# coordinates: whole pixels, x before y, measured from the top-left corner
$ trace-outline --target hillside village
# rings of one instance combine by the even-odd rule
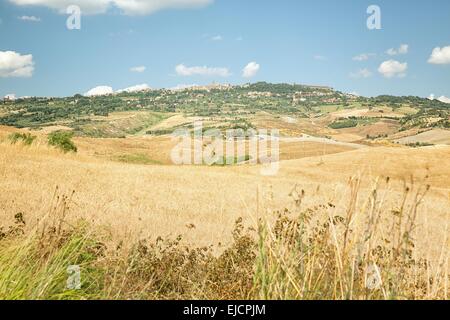
[[[202,119],[206,124],[205,130],[212,128],[222,129],[277,128],[286,136],[296,136],[305,134],[318,137],[331,138],[346,142],[356,142],[369,143],[388,141],[395,144],[405,142],[416,147],[416,142],[425,145],[443,141],[447,141],[445,132],[450,128],[450,105],[439,101],[414,97],[401,97],[383,96],[368,98],[340,92],[325,86],[313,86],[294,84],[273,84],[261,82],[237,86],[217,84],[168,89],[145,89],[134,92],[122,91],[107,95],[89,96],[78,94],[66,98],[44,97],[17,98],[11,94],[5,97],[0,105],[0,125],[4,125],[37,130],[48,127],[63,127],[74,132],[76,136],[120,138],[135,134],[166,135],[179,128],[192,129],[192,121]],[[157,126],[158,122],[181,114],[186,120],[174,126]],[[445,136],[441,139],[407,139],[431,130],[442,130],[437,136]]]

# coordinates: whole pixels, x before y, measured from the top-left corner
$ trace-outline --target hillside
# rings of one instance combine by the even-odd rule
[[[171,91],[161,90],[96,97],[36,98],[3,102],[0,113],[0,171],[0,297],[18,297],[104,299],[224,299],[249,298],[350,299],[443,299],[448,298],[450,202],[450,173],[447,160],[450,156],[449,105],[413,97],[393,97],[363,98],[336,92],[332,88],[259,83],[240,87],[219,86]],[[212,146],[237,148],[240,142],[245,154],[221,155],[214,164],[201,159],[196,165],[175,165],[171,155],[180,142],[171,133],[184,129],[188,142],[183,148],[193,160],[193,144],[203,153]],[[270,176],[262,175],[262,163],[254,163],[264,145],[279,145],[279,170]],[[81,264],[86,285],[74,292],[65,290],[67,265]],[[372,290],[367,277],[374,267],[383,283]],[[279,137],[272,137],[260,129],[279,130]],[[205,136],[210,129],[217,129],[217,139]],[[268,275],[271,279],[269,296],[264,293]],[[35,293],[34,288],[48,284],[48,289]],[[258,142],[258,150],[250,151],[253,142]]]
[[[198,245],[225,241],[230,234],[234,220],[242,216],[250,225],[255,222],[257,189],[262,195],[269,191],[275,196],[269,206],[275,211],[290,205],[289,191],[296,185],[305,190],[307,207],[332,202],[339,206],[346,204],[347,182],[350,177],[361,175],[362,181],[361,201],[365,198],[376,178],[391,178],[391,190],[386,201],[397,203],[406,183],[413,187],[429,184],[433,187],[424,204],[428,221],[435,229],[436,235],[441,234],[448,214],[450,187],[450,174],[445,163],[440,160],[450,157],[450,147],[433,147],[416,149],[384,147],[342,150],[335,154],[302,156],[293,160],[282,161],[279,173],[273,177],[261,177],[258,166],[213,167],[199,166],[162,166],[149,163],[143,164],[122,163],[95,156],[96,152],[88,152],[89,139],[76,140],[81,147],[78,154],[64,154],[47,146],[41,141],[32,146],[12,145],[5,139],[0,145],[0,161],[2,165],[0,184],[0,201],[3,221],[10,219],[18,212],[24,212],[30,218],[37,219],[49,209],[56,187],[63,195],[75,191],[69,214],[73,219],[83,217],[98,225],[110,226],[117,236],[150,237],[173,235],[186,232],[186,225],[192,222],[197,228],[187,235],[187,239]],[[112,148],[117,153],[124,152],[124,145],[105,142],[104,148]],[[100,148],[92,144],[91,148]]]
[[[339,92],[327,87],[282,84],[256,83],[242,86],[230,86],[214,85],[203,87],[194,87],[181,90],[148,90],[136,93],[125,92],[108,96],[86,97],[80,95],[64,98],[29,98],[3,102],[0,106],[0,124],[22,128],[40,129],[51,127],[62,127],[74,131],[75,135],[97,138],[123,138],[135,135],[144,135],[157,136],[170,134],[177,129],[185,129],[192,130],[193,120],[202,120],[206,129],[217,128],[224,131],[228,129],[280,129],[282,135],[297,136],[304,134],[322,137],[331,137],[340,141],[375,143],[386,140],[397,143],[403,142],[396,136],[404,132],[413,135],[435,129],[447,130],[450,126],[450,106],[437,100],[431,100],[414,97],[400,97],[382,96],[374,98],[365,98]],[[422,143],[447,143],[447,140],[428,141]]]

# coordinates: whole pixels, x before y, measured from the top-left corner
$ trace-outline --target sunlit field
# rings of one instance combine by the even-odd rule
[[[4,298],[189,298],[228,299],[238,298],[293,299],[440,299],[448,297],[448,234],[450,195],[445,159],[450,155],[450,147],[407,148],[403,147],[373,147],[351,150],[330,147],[331,151],[316,155],[311,145],[306,145],[305,152],[299,159],[281,161],[279,173],[272,177],[261,176],[258,165],[212,166],[177,166],[166,164],[130,163],[93,155],[99,146],[87,138],[75,139],[80,151],[66,154],[46,144],[42,132],[30,146],[19,143],[11,144],[7,137],[14,130],[2,129],[0,194],[2,230],[0,241],[3,261],[0,271],[0,295]],[[80,264],[85,275],[82,291],[60,292],[65,285],[67,265]],[[106,144],[111,153],[129,152],[134,138],[111,140]],[[281,146],[281,154],[301,150],[302,142]],[[160,138],[147,140],[148,145],[163,145]],[[317,150],[327,150],[327,145],[316,145]]]
[[[302,301],[419,300],[450,300],[450,4],[449,0],[417,1],[398,0],[318,1],[166,0],[0,0],[0,300],[142,300],[147,314],[159,311],[171,318],[277,318],[284,312],[304,310]]]

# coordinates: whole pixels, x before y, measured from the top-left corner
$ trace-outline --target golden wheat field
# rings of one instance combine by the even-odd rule
[[[256,221],[259,214],[283,209],[290,204],[290,193],[295,186],[305,191],[307,207],[331,202],[338,206],[345,207],[348,193],[348,180],[353,177],[361,177],[362,181],[360,197],[362,201],[377,181],[390,177],[391,181],[385,201],[394,207],[402,193],[405,183],[415,187],[430,185],[431,189],[421,205],[422,226],[427,228],[437,243],[443,244],[446,226],[449,222],[450,194],[450,172],[445,161],[450,155],[450,147],[431,147],[416,149],[397,147],[379,147],[354,150],[349,147],[329,146],[311,143],[281,144],[281,154],[290,160],[282,161],[279,173],[272,177],[261,176],[258,166],[211,167],[203,166],[168,166],[170,149],[173,145],[168,137],[145,142],[119,139],[102,140],[78,138],[77,144],[81,147],[79,153],[66,155],[42,143],[28,147],[10,144],[4,141],[1,145],[1,188],[0,197],[2,220],[12,219],[15,213],[22,212],[32,219],[37,219],[48,211],[55,191],[68,195],[74,192],[69,214],[71,218],[84,218],[97,224],[110,227],[119,238],[125,236],[135,240],[140,238],[184,234],[192,244],[227,243],[235,220],[241,216],[250,226]],[[137,153],[152,150],[161,155],[167,153],[162,165],[127,163],[105,159],[100,150],[110,149],[110,154],[128,153],[130,149]],[[427,254],[437,248],[429,248],[428,239],[424,238],[421,246]],[[187,230],[186,225],[195,225],[194,230]],[[273,194],[268,201],[268,193]],[[257,203],[261,206],[258,213]]]
[[[77,138],[78,153],[65,154],[47,145],[44,132],[39,132],[37,141],[30,146],[9,143],[6,136],[15,130],[3,126],[0,147],[0,210],[3,227],[14,225],[17,215],[26,220],[25,230],[33,228],[58,208],[60,199],[64,199],[64,222],[71,226],[82,220],[88,223],[93,230],[105,230],[109,235],[103,244],[110,248],[120,246],[131,247],[142,240],[174,239],[180,236],[180,244],[195,248],[210,247],[213,255],[220,255],[236,242],[234,234],[237,220],[241,221],[243,228],[261,232],[261,221],[266,221],[268,230],[276,230],[282,213],[309,212],[308,223],[344,218],[346,231],[329,230],[337,242],[328,246],[348,251],[349,259],[358,247],[356,239],[376,225],[376,241],[391,243],[389,239],[399,227],[397,240],[401,247],[401,231],[415,244],[408,255],[414,261],[427,261],[427,276],[436,278],[429,283],[425,293],[416,288],[414,298],[442,298],[448,295],[450,199],[450,172],[445,161],[450,155],[450,146],[437,146],[413,149],[395,146],[381,146],[356,148],[351,145],[330,145],[318,142],[299,142],[281,143],[280,171],[274,176],[262,176],[258,165],[243,165],[223,167],[169,165],[169,155],[173,143],[169,137],[150,138],[102,139]],[[261,298],[276,298],[303,297],[292,280],[293,294],[282,294],[273,288],[266,292],[262,288],[257,296]],[[349,298],[348,293],[355,294],[352,289],[341,287],[341,293],[336,286],[333,298]],[[249,298],[227,289],[227,293],[219,298]],[[403,223],[396,220],[396,212],[409,212]],[[144,154],[149,161],[138,161],[129,155]],[[380,298],[388,298],[389,294],[384,291]],[[367,218],[378,214],[375,222]],[[285,283],[291,280],[277,279]]]
[[[177,318],[276,318],[290,303],[299,301],[450,300],[450,49],[450,1],[398,1],[302,1],[140,0],[0,0],[0,302],[23,300],[139,300],[151,305],[145,312],[161,311]],[[170,305],[153,301],[170,300]]]

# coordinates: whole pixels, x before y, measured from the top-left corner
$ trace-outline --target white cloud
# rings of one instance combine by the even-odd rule
[[[96,1],[88,0],[8,0],[16,5],[23,6],[42,6],[57,10],[59,12],[65,14],[67,8],[71,5],[75,5],[79,6],[84,14],[96,14],[105,13],[113,2],[115,1],[111,0],[94,0]]]
[[[387,54],[392,56],[397,54],[397,51],[395,49],[391,48],[392,49],[388,49],[386,52]]]
[[[84,94],[84,95],[89,97],[96,96],[109,95],[114,93],[114,90],[111,88],[113,87],[105,86],[98,86],[94,88],[93,88]]]
[[[446,96],[442,96],[437,99],[438,100],[441,102],[445,103],[450,104],[450,98],[444,97]]]
[[[134,67],[130,68],[130,70],[131,72],[142,73],[146,70],[146,67],[144,66],[136,66],[138,67]]]
[[[181,64],[176,66],[175,70],[178,75],[183,76],[193,76],[197,75],[204,76],[212,76],[227,77],[231,75],[231,74],[227,68],[217,67],[213,67],[213,68],[205,66],[200,66],[188,67],[183,64]]]
[[[398,50],[398,53],[401,54],[407,54],[409,51],[409,45],[405,44],[402,44]]]
[[[42,6],[58,10],[60,13],[64,13],[66,9],[69,5],[75,5],[79,6],[84,14],[99,14],[107,12],[109,8],[114,7],[119,8],[124,13],[128,15],[142,15],[151,14],[158,11],[166,9],[173,9],[194,8],[203,7],[212,3],[215,0],[94,0],[96,1],[90,0],[8,0],[16,5],[25,6],[29,5]]]
[[[137,85],[133,86],[123,89],[117,91],[117,93],[128,92],[126,93],[131,93],[138,92],[147,91],[151,90],[151,87],[147,84],[139,84],[141,85]]]
[[[33,73],[34,67],[33,57],[31,54],[27,55],[22,55],[13,51],[0,51],[0,77],[31,77]]]
[[[407,54],[409,50],[409,45],[405,44],[401,44],[399,48],[398,49],[392,48],[389,49],[385,52],[389,55],[393,56],[398,55]]]
[[[373,74],[369,69],[365,68],[363,69],[361,69],[356,72],[352,73],[350,73],[350,77],[355,78],[368,78],[372,76]]]
[[[324,61],[328,59],[324,56],[320,55],[315,55],[313,58],[314,58],[315,60]]]
[[[359,55],[358,55],[352,58],[352,60],[357,61],[365,61],[371,59],[369,58],[376,55],[372,53],[364,53]]]
[[[134,1],[126,0],[111,0],[117,7],[123,10],[125,14],[134,15],[150,14],[160,10],[169,9],[177,9],[203,7],[212,3],[214,0],[132,0]]]
[[[18,17],[19,20],[26,21],[35,22],[39,22],[42,20],[38,17],[32,16],[22,16]]]
[[[450,98],[449,98],[445,96],[440,96],[440,97],[436,99],[434,94],[432,94],[427,98],[430,100],[437,100],[444,103],[450,104]]]
[[[93,88],[84,94],[86,96],[90,97],[95,96],[99,96],[110,95],[116,93],[121,93],[125,92],[128,93],[132,93],[146,91],[152,90],[150,86],[147,84],[139,84],[141,85],[137,85],[129,87],[124,89],[118,90],[115,92],[112,87],[103,85],[104,86],[98,86],[94,88]]]
[[[442,47],[444,48],[437,47],[433,50],[431,55],[428,61],[428,63],[435,64],[450,64],[450,46],[446,46],[448,47]]]
[[[389,61],[385,61],[379,66],[378,70],[383,76],[387,78],[400,77],[405,77],[408,66],[409,65],[405,62],[406,63],[401,63],[395,60],[387,60]]]
[[[213,41],[222,41],[223,39],[224,38],[220,35],[215,35],[217,36],[214,36],[210,39]]]
[[[259,71],[260,69],[260,65],[255,62],[250,62],[242,71],[242,77],[246,78],[250,78],[255,76]]]

